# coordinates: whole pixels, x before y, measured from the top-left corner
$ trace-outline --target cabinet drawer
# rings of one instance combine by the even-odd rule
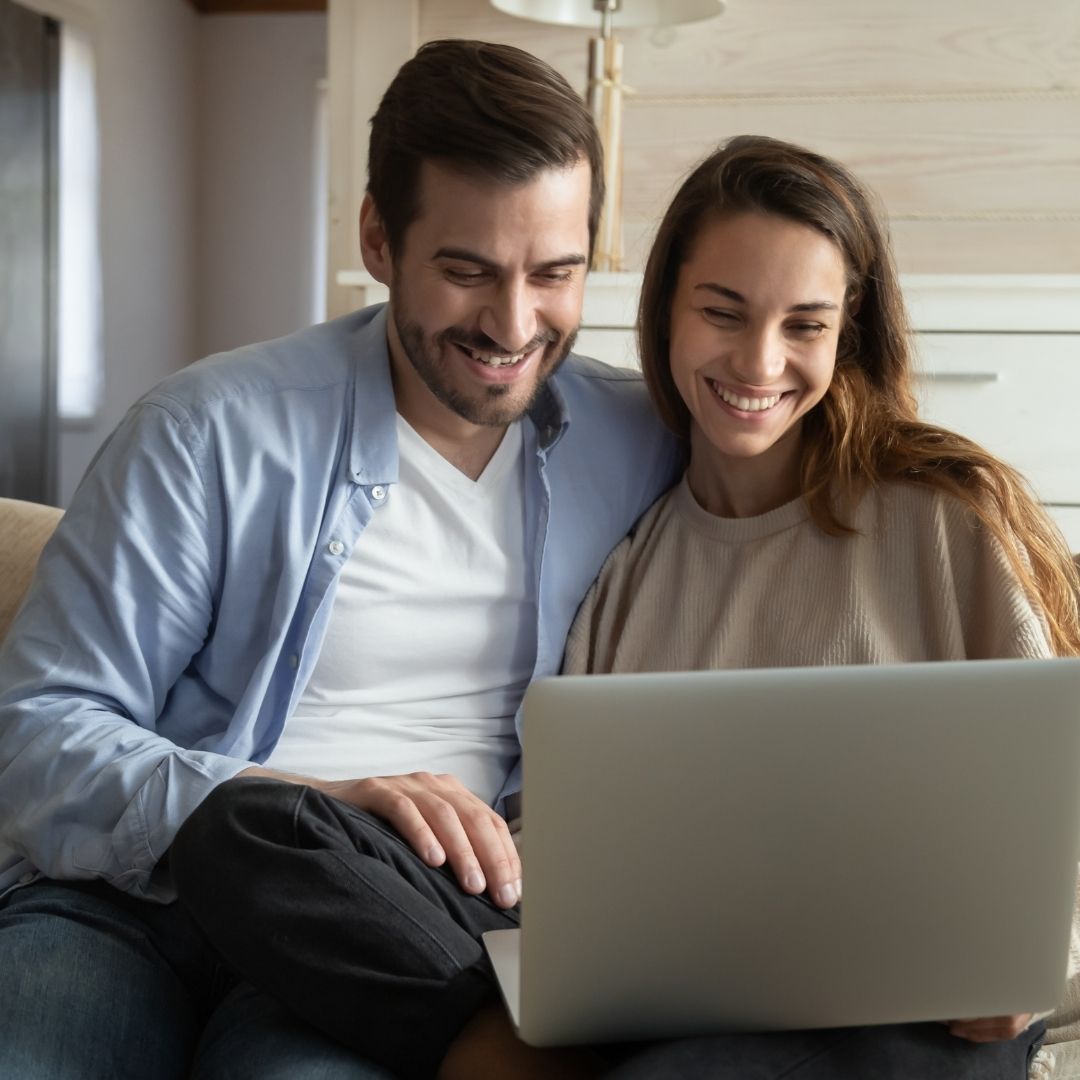
[[[1080,433],[1075,416],[1080,395],[1080,334],[993,334],[925,333],[917,336],[920,410],[922,418],[968,436],[1021,471],[1046,503],[1080,504]]]

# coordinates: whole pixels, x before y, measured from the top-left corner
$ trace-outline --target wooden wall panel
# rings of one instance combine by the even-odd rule
[[[625,79],[635,92],[626,105],[624,216],[630,266],[637,266],[656,218],[684,171],[725,136],[753,131],[801,142],[844,160],[880,194],[890,216],[902,269],[908,272],[1080,272],[1080,4],[1072,0],[907,0],[902,4],[870,4],[859,0],[729,0],[727,13],[710,21],[673,29],[625,31]],[[519,45],[550,61],[576,85],[584,83],[586,30],[545,26],[499,14],[484,0],[420,0],[419,41],[443,37],[476,37]]]

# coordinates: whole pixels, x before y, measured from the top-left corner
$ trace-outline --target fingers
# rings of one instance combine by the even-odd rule
[[[477,894],[487,889],[495,903],[502,907],[511,907],[519,901],[520,867],[513,847],[505,822],[478,799],[475,806],[455,807],[458,816],[446,820],[445,842],[449,862],[464,890]]]
[[[974,1042],[990,1042],[1010,1040],[1021,1034],[1031,1023],[1034,1014],[1027,1013],[1007,1016],[951,1021],[946,1025],[952,1035]]]
[[[494,903],[507,909],[520,901],[521,863],[505,821],[453,776],[415,773],[401,776],[371,778],[351,783],[346,793],[339,789],[331,793],[385,819],[429,866],[435,867],[448,863],[463,891],[476,895],[488,891]]]

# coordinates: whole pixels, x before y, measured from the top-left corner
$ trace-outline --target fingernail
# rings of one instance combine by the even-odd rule
[[[478,893],[482,892],[485,886],[485,879],[479,871],[473,870],[468,873],[465,880],[465,885],[467,890],[474,893]]]
[[[435,866],[441,865],[446,859],[445,853],[442,847],[438,844],[434,844],[428,849],[427,860],[430,865]]]
[[[514,883],[507,883],[498,890],[498,900],[501,905],[505,907],[511,907],[518,902],[518,890]]]
[[[515,886],[517,897],[518,902],[520,902],[522,895],[522,881],[519,877],[515,882]]]

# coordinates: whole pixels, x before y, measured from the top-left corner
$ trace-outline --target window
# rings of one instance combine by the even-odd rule
[[[58,410],[61,421],[89,421],[95,416],[101,400],[103,371],[101,262],[99,236],[99,143],[94,54],[88,34],[74,23],[61,23],[59,111],[58,345]]]

